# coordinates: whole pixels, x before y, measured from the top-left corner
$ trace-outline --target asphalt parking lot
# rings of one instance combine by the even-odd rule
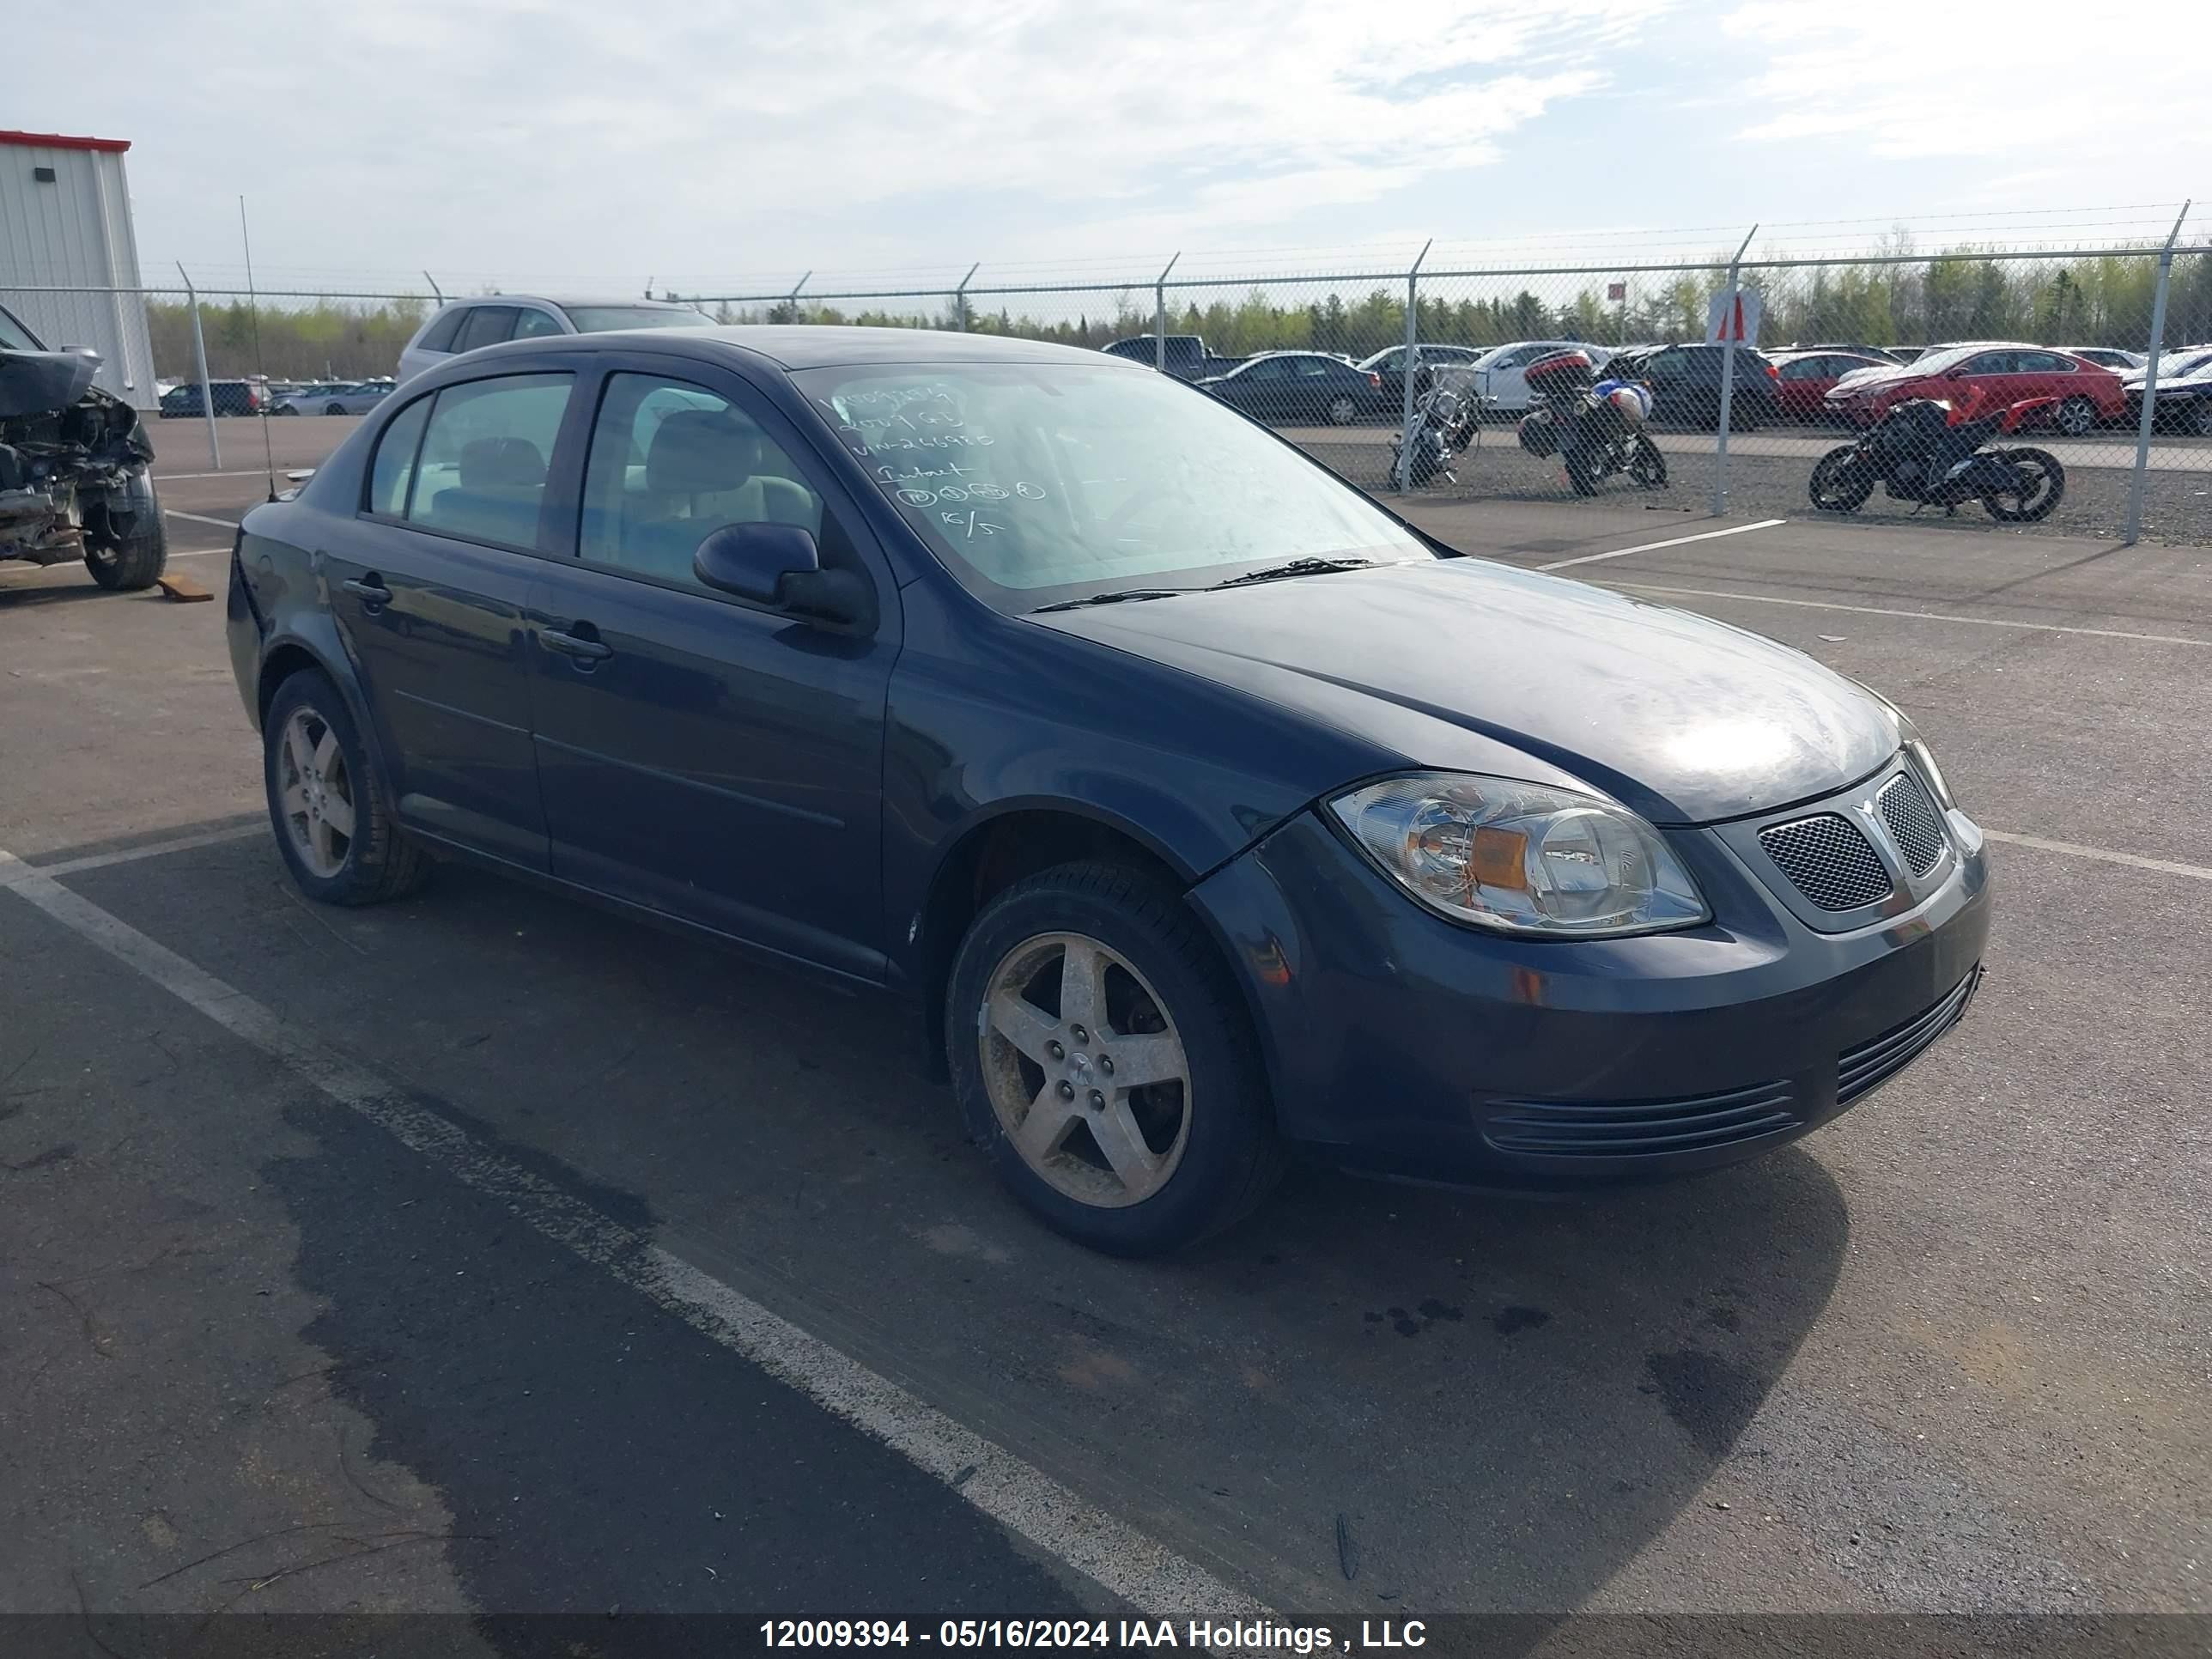
[[[1796,645],[1902,703],[1992,839],[1998,915],[1986,988],[1961,1028],[1893,1085],[1811,1139],[1698,1183],[1560,1204],[1469,1197],[1299,1170],[1251,1224],[1164,1265],[1095,1258],[1025,1220],[964,1145],[905,1016],[456,866],[410,901],[359,913],[311,908],[288,884],[261,816],[258,751],[230,681],[221,606],[100,592],[78,567],[0,571],[0,1605],[126,1653],[139,1615],[331,1612],[573,1613],[575,1652],[680,1651],[656,1613],[729,1613],[734,1644],[766,1618],[1230,1617],[1257,1607],[1332,1622],[1515,1613],[1486,1650],[1542,1649],[1568,1613],[2212,1614],[2212,550],[2067,538],[1701,518],[1626,496],[1594,506],[1425,501],[1414,514],[1455,544],[1694,609]],[[216,477],[199,430],[155,433],[177,563],[220,591],[230,523],[260,494],[258,430],[228,422]],[[310,465],[351,421],[272,422],[277,466]],[[536,1638],[455,1620],[423,1636],[441,1651],[523,1651]],[[2147,1626],[2148,1652],[2204,1626]]]

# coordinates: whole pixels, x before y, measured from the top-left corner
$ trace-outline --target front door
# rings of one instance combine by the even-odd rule
[[[885,701],[899,635],[896,591],[877,551],[853,539],[858,520],[795,435],[741,380],[686,364],[665,373],[640,368],[607,375],[592,422],[574,556],[547,561],[530,599],[535,747],[555,875],[798,957],[872,979],[884,972],[879,826]],[[696,544],[716,526],[750,520],[799,524],[815,534],[823,564],[857,569],[877,591],[879,616],[873,629],[835,631],[705,588],[691,573]]]
[[[536,870],[545,868],[545,836],[530,737],[525,600],[539,572],[549,471],[574,385],[568,373],[504,374],[447,386],[404,406],[379,435],[363,510],[319,549],[334,614],[366,692],[399,817],[408,823]]]

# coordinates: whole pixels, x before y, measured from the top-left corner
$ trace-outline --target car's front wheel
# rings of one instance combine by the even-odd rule
[[[1326,414],[1332,425],[1345,426],[1352,424],[1358,416],[1358,406],[1351,396],[1340,395],[1330,400],[1327,406]]]
[[[1174,890],[1128,867],[1089,862],[1057,867],[1019,883],[989,902],[960,944],[948,987],[945,1020],[950,1068],[967,1127],[1015,1196],[1058,1231],[1099,1250],[1131,1256],[1165,1253],[1231,1224],[1260,1203],[1283,1166],[1263,1068],[1247,1014],[1218,956]]]
[[[390,811],[388,792],[344,701],[327,677],[314,670],[301,670],[279,686],[264,721],[264,783],[271,822],[284,860],[301,890],[319,902],[345,906],[366,905],[396,897],[419,885],[428,872],[428,856],[400,831]]]

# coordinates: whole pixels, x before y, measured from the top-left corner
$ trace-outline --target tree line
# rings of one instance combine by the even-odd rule
[[[353,380],[394,374],[401,350],[429,314],[429,301],[349,301],[328,298],[301,306],[262,304],[256,307],[240,297],[218,305],[203,299],[199,309],[210,377],[226,379],[265,373],[271,380]],[[191,305],[184,300],[149,299],[145,310],[156,372],[162,379],[180,381],[196,378]]]
[[[1965,339],[2026,339],[2051,344],[2146,349],[2156,277],[2155,252],[2032,261],[1966,248],[1915,258],[1905,238],[1881,248],[1892,260],[1744,270],[1742,286],[1760,295],[1763,346],[1829,341],[1914,347]],[[1416,337],[1426,343],[1482,348],[1521,339],[1559,337],[1609,343],[1672,342],[1704,337],[1709,299],[1726,286],[1724,270],[1631,276],[1626,301],[1608,301],[1599,279],[1553,302],[1525,287],[1509,297],[1420,294]],[[1316,349],[1360,357],[1406,339],[1404,292],[1379,286],[1359,296],[1333,291],[1302,303],[1279,284],[1255,284],[1238,299],[1170,299],[1167,331],[1203,335],[1211,351],[1236,357],[1268,349]],[[1052,319],[1007,309],[969,311],[967,329],[1092,348],[1154,330],[1151,296],[1124,289],[1097,312]],[[718,320],[951,329],[960,325],[952,307],[857,310],[799,300],[757,308],[720,307]],[[2212,252],[2177,257],[2170,284],[2165,341],[2170,347],[2212,338]]]
[[[1877,248],[1889,261],[1745,270],[1742,282],[1764,301],[1763,345],[1842,340],[1881,346],[1993,337],[2143,349],[2157,272],[2155,252],[2062,259],[2021,259],[1966,247],[1918,258],[1901,234]],[[1437,279],[1419,299],[1418,336],[1423,342],[1481,348],[1520,339],[1557,337],[1612,343],[1701,338],[1709,300],[1726,282],[1718,269],[1630,277],[1626,301],[1608,301],[1600,277],[1552,301],[1525,287],[1512,295],[1450,295],[1453,279]],[[199,307],[210,374],[222,379],[264,372],[274,379],[354,379],[394,374],[401,349],[431,312],[430,300],[343,301],[258,305],[236,296]],[[1402,287],[1351,295],[1334,289],[1302,301],[1289,283],[1256,284],[1239,297],[1172,299],[1168,331],[1203,335],[1212,351],[1237,357],[1267,349],[1316,349],[1361,356],[1405,340],[1407,316]],[[968,329],[1091,348],[1153,331],[1151,295],[1126,289],[1069,316],[969,307]],[[943,307],[890,309],[786,301],[763,307],[714,307],[716,320],[951,329],[959,325],[950,296]],[[2177,257],[2170,284],[2166,340],[2169,347],[2212,339],[2212,252]],[[157,372],[167,380],[194,375],[191,307],[183,300],[149,299],[146,309]]]

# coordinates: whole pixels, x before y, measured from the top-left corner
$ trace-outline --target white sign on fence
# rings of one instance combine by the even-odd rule
[[[1725,339],[1754,348],[1764,307],[1758,291],[1737,289],[1732,296],[1725,292],[1713,295],[1709,301],[1707,343],[1718,343]]]

